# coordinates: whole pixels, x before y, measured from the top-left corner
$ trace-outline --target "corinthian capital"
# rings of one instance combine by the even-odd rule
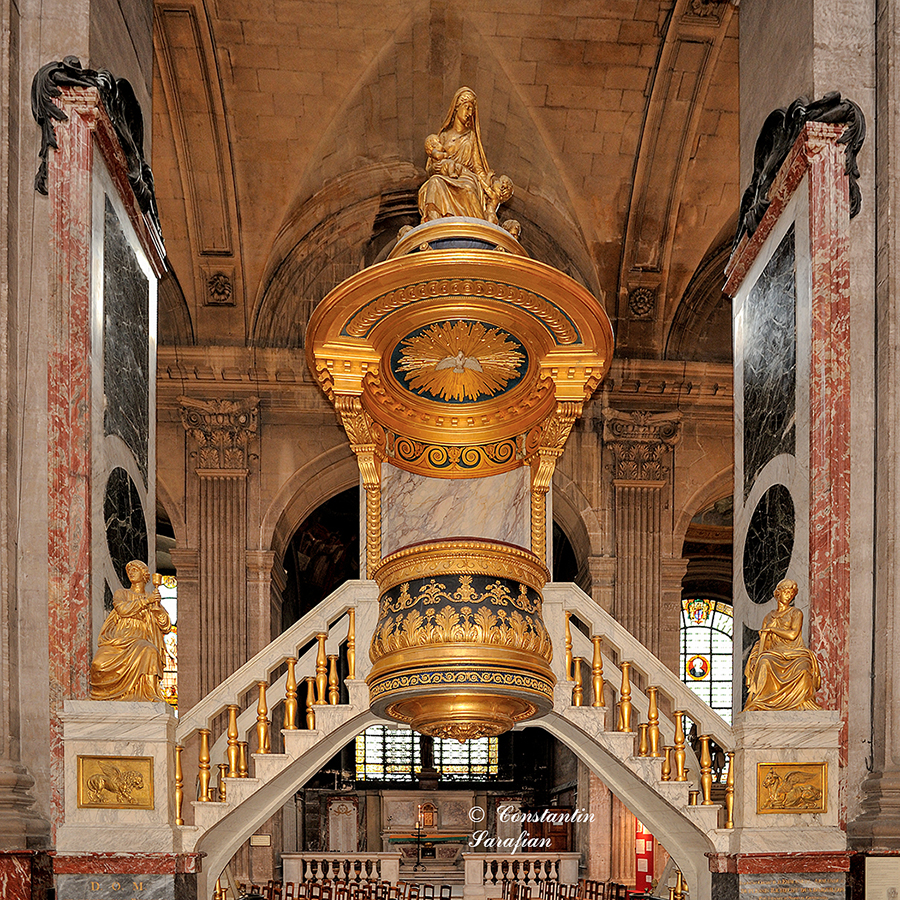
[[[184,428],[199,445],[198,469],[236,469],[247,468],[247,446],[257,432],[259,400],[256,396],[237,401],[225,400],[201,400],[182,396],[178,398],[181,408],[181,417]]]
[[[663,461],[666,451],[677,444],[681,435],[681,413],[624,412],[608,408],[604,414],[604,442],[613,452],[615,459],[615,479],[657,481],[665,479],[669,470]]]

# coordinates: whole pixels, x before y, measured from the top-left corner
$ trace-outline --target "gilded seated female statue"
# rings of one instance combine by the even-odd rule
[[[752,649],[744,671],[749,695],[744,710],[811,710],[820,708],[814,697],[820,685],[820,673],[816,656],[805,646],[801,633],[804,614],[791,605],[799,589],[795,581],[784,579],[777,585],[774,594],[779,607],[766,615],[758,640]]]
[[[440,133],[429,135],[425,143],[427,159],[426,171],[430,177],[420,189],[418,197],[419,210],[423,223],[446,216],[462,216],[482,219],[497,224],[497,207],[511,197],[513,192],[512,181],[506,176],[496,176],[487,164],[481,140],[476,97],[471,89],[463,87],[456,92]]]
[[[172,627],[168,614],[161,604],[160,592],[155,588],[149,594],[145,589],[151,579],[148,567],[140,561],[130,561],[126,567],[126,573],[131,583],[131,588],[116,590],[113,599],[113,609],[109,614],[100,633],[97,652],[91,665],[91,698],[97,700],[164,701],[160,686],[165,660],[163,637]]]

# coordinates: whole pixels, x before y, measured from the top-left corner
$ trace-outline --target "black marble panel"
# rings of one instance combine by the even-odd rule
[[[177,875],[167,874],[62,874],[57,876],[57,900],[84,900],[88,897],[104,900],[139,897],[143,900],[177,900],[176,883]]]
[[[844,872],[810,872],[798,873],[740,874],[740,897],[750,900],[826,900],[845,900],[847,878]]]
[[[114,607],[113,601],[114,595],[113,589],[109,585],[108,581],[104,580],[104,611],[108,613],[112,611]]]
[[[794,229],[793,225],[781,242],[748,295],[744,308],[743,368],[744,444],[744,496],[745,500],[759,471],[779,453],[795,453],[796,379],[796,294]]]
[[[737,873],[711,873],[711,894],[712,900],[739,900],[740,895],[739,884],[739,877]]]
[[[118,467],[113,469],[107,482],[104,501],[104,515],[108,548],[117,575],[124,586],[130,584],[125,569],[128,562],[135,560],[146,561],[148,557],[148,537],[141,498],[137,488],[126,471]]]
[[[795,516],[794,506],[788,487],[776,483],[764,493],[753,512],[746,535],[743,558],[743,579],[748,595],[753,602],[759,604],[767,603],[772,597],[775,586],[786,576],[794,544]]]
[[[149,339],[149,281],[139,266],[135,253],[126,238],[110,201],[106,197],[104,241],[104,386],[105,400],[104,433],[118,435],[132,451],[147,488],[149,431]]]

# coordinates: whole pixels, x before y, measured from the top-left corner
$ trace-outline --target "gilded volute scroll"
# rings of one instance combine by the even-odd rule
[[[745,668],[745,675],[748,692],[745,710],[812,710],[821,708],[814,698],[821,682],[818,662],[814,654],[805,646],[802,636],[803,613],[792,605],[798,591],[797,582],[785,578],[775,587],[774,596],[778,604],[777,609],[765,616],[758,640],[752,649]]]
[[[146,588],[152,579],[148,568],[143,562],[134,560],[127,564],[126,573],[131,583],[130,588],[116,590],[113,599],[113,609],[109,614],[100,632],[98,649],[91,666],[91,698],[97,700],[149,701],[166,701],[160,688],[164,665],[164,636],[173,628],[168,614],[162,606],[158,585],[161,581],[161,575],[152,576],[153,590],[147,593]]]

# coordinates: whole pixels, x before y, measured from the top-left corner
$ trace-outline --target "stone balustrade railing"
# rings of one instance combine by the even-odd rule
[[[543,592],[545,601],[557,600],[562,602],[564,610],[572,616],[572,656],[585,658],[587,675],[584,691],[589,694],[593,646],[589,636],[601,636],[604,679],[608,685],[617,689],[622,679],[621,662],[629,662],[632,693],[631,702],[646,723],[650,702],[646,692],[637,688],[636,683],[639,679],[646,687],[656,687],[658,692],[657,704],[666,703],[673,713],[680,710],[697,726],[698,734],[707,735],[725,750],[733,750],[735,743],[732,727],[696,695],[666,666],[618,622],[575,585],[550,583],[546,585]],[[666,743],[673,743],[675,730],[672,722],[660,716],[660,729]],[[587,635],[578,627],[579,623],[587,630]]]
[[[344,881],[348,883],[360,883],[370,881],[380,881],[394,884],[398,884],[401,853],[397,852],[366,853],[324,852],[282,853],[283,873],[283,882],[298,882],[323,880]]]
[[[463,853],[466,886],[483,886],[488,889],[494,886],[497,890],[487,890],[484,896],[500,896],[504,884],[514,882],[524,886],[538,887],[542,882],[553,881],[563,884],[575,884],[578,880],[578,870],[581,854],[576,852],[533,852],[525,850],[512,854]]]

